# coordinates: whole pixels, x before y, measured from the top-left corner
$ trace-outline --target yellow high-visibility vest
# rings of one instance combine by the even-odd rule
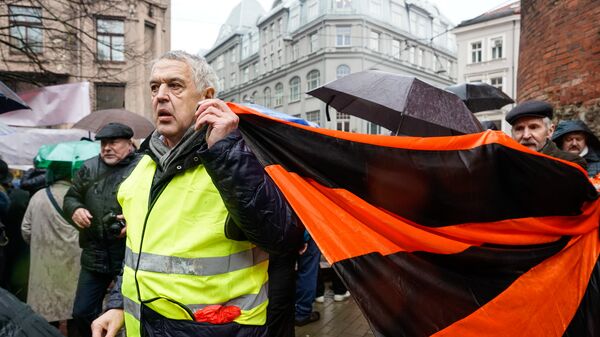
[[[212,304],[235,305],[241,308],[241,315],[234,321],[241,324],[256,325],[265,325],[268,287],[268,254],[248,241],[233,241],[225,237],[224,226],[228,213],[219,194],[202,164],[175,176],[162,191],[153,204],[149,205],[150,188],[156,169],[156,163],[146,154],[140,161],[129,177],[121,184],[117,196],[127,223],[126,253],[122,289],[124,299],[125,321],[128,336],[139,336],[140,301],[148,301],[155,298],[161,298],[146,304],[149,308],[166,317],[174,319],[192,319],[187,311],[172,301],[185,305],[192,312]]]

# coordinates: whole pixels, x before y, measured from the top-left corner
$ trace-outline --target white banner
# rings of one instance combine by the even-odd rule
[[[44,87],[21,93],[18,94],[33,110],[17,110],[5,113],[0,115],[0,122],[14,126],[34,127],[49,126],[67,123],[75,123],[90,113],[90,103],[89,82],[80,82]]]

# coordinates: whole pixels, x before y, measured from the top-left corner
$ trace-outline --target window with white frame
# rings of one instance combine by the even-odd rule
[[[339,79],[348,75],[351,73],[351,70],[349,66],[345,64],[340,64],[336,69],[336,79]]]
[[[307,91],[309,91],[317,88],[320,84],[320,72],[317,70],[311,70],[307,75]]]
[[[351,45],[351,26],[336,26],[336,46],[339,47],[346,47]]]
[[[471,63],[478,63],[482,62],[482,42],[480,41],[475,41],[477,42],[473,42],[470,44],[471,54]]]
[[[298,59],[299,57],[299,45],[298,43],[294,43],[293,45],[292,43],[292,61],[294,61]]]
[[[263,92],[264,96],[264,106],[268,107],[272,107],[272,102],[271,89],[268,87],[266,87]]]
[[[241,43],[242,48],[241,55],[241,59],[244,59],[249,56],[250,46],[250,35],[248,34],[244,34],[246,35],[243,35]]]
[[[250,99],[250,100],[252,103],[256,103],[257,95],[258,97],[258,92],[256,91],[254,91],[251,96]]]
[[[340,112],[336,112],[336,128],[337,130],[349,132],[350,130],[350,115]]]
[[[503,57],[503,40],[500,36],[499,38],[495,38],[491,40],[491,50],[492,60],[504,58]]]
[[[109,19],[99,18],[95,21],[97,22],[97,59],[104,61],[125,61],[124,48],[125,50],[125,41],[124,20],[118,19]]]
[[[233,87],[237,85],[237,74],[238,73],[234,72],[230,74],[230,87]]]
[[[220,79],[219,77],[218,83],[218,87],[220,90],[224,90],[227,89],[225,85],[225,79],[221,77]]]
[[[275,86],[275,100],[274,105],[275,107],[283,105],[283,90],[284,92],[283,84],[281,83],[277,83]]]
[[[401,27],[402,25],[402,17],[405,10],[400,3],[392,2],[390,3],[391,11],[391,24],[397,27]]]
[[[495,87],[501,90],[503,90],[503,77],[493,77],[491,78],[490,79],[490,84]]]
[[[335,8],[338,10],[344,10],[351,9],[352,7],[352,0],[335,0]]]
[[[375,51],[379,51],[380,45],[380,35],[382,35],[378,32],[372,31],[370,32],[369,47],[369,48]]]
[[[251,36],[251,43],[250,54],[254,54],[254,53],[258,52],[259,44],[259,35],[258,31],[254,31],[256,32],[251,33],[250,38]]]
[[[10,29],[9,31],[11,43],[17,50],[38,53],[42,53],[43,49],[43,32],[42,9],[38,7],[31,7],[8,5],[9,17],[9,23]]]
[[[395,59],[400,59],[401,53],[401,41],[396,39],[393,39],[392,42],[392,57],[397,58]]]
[[[277,34],[278,36],[282,34],[283,32],[283,19],[281,18],[280,17],[277,21]]]
[[[242,71],[243,77],[243,82],[245,82],[249,81],[249,67],[244,67]]]
[[[222,54],[216,58],[216,70],[219,70],[223,68],[224,66],[224,58]]]
[[[230,61],[231,63],[235,63],[237,60],[237,48],[233,47],[235,48],[231,48],[230,53]]]
[[[319,46],[319,41],[317,32],[315,32],[309,35],[310,47],[310,53],[315,52],[318,50]]]
[[[296,76],[291,79],[289,83],[290,85],[290,102],[300,101],[300,91],[301,93],[300,86],[301,82],[300,77]]]
[[[289,27],[292,31],[298,27],[300,22],[300,7],[297,5],[290,9],[289,20]]]
[[[317,123],[317,124],[320,123],[320,111],[318,110],[314,111],[310,111],[306,113],[306,120],[310,122]]]
[[[376,18],[380,18],[380,17],[382,13],[382,0],[370,0],[369,3],[370,14],[374,16]]]
[[[319,1],[317,0],[308,0],[307,5],[307,18],[309,21],[317,17],[318,15],[318,5]]]

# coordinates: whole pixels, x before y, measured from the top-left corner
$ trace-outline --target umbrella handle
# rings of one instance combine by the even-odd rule
[[[331,120],[329,111],[329,107],[333,100],[335,99],[336,95],[333,95],[326,104],[326,113],[327,121],[330,122]]]

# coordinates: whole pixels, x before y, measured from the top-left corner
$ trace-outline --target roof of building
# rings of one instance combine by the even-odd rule
[[[239,33],[244,33],[251,28],[255,27],[258,19],[265,14],[265,10],[257,0],[241,0],[235,8],[230,13],[225,23],[221,26],[218,37],[213,46],[214,47],[234,34]]]
[[[520,14],[520,1],[515,1],[510,3],[494,9],[487,12],[469,20],[465,20],[458,24],[455,28],[463,27],[475,24],[492,20],[517,14]]]

